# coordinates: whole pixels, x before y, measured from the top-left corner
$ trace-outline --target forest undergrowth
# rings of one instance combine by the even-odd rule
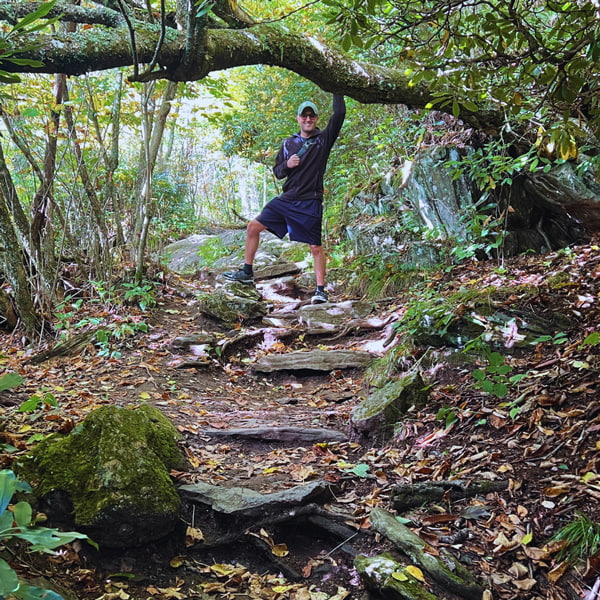
[[[591,599],[590,591],[598,577],[600,546],[596,534],[600,520],[600,405],[597,398],[600,338],[600,256],[598,246],[593,243],[546,254],[464,264],[426,277],[425,288],[447,297],[460,291],[502,290],[502,304],[515,314],[563,315],[567,328],[538,335],[537,343],[519,347],[519,319],[510,326],[496,364],[485,354],[474,364],[439,349],[436,363],[420,360],[433,349],[411,345],[410,354],[398,359],[399,368],[419,364],[429,387],[429,404],[408,413],[390,440],[350,441],[307,446],[205,437],[203,429],[236,427],[258,422],[321,426],[347,432],[352,409],[369,391],[365,372],[339,370],[328,374],[261,376],[252,373],[246,356],[233,356],[204,368],[182,368],[171,344],[176,337],[212,328],[221,334],[222,329],[197,313],[196,293],[211,290],[212,281],[168,278],[157,291],[154,308],[81,304],[76,318],[115,324],[136,324],[106,352],[87,344],[78,355],[54,357],[35,366],[29,359],[41,349],[24,347],[16,334],[0,333],[2,372],[19,373],[24,383],[0,394],[0,467],[6,469],[46,434],[67,433],[92,410],[107,403],[131,407],[147,401],[163,410],[183,435],[181,445],[189,464],[186,471],[171,473],[177,483],[203,481],[226,486],[240,485],[266,493],[321,478],[340,489],[327,509],[345,515],[356,536],[347,542],[356,552],[372,555],[392,545],[370,529],[369,514],[374,506],[391,509],[390,501],[396,486],[441,481],[506,481],[506,490],[459,500],[448,496],[397,515],[426,542],[432,555],[444,547],[457,555],[489,590],[488,598]],[[170,539],[123,552],[97,552],[78,540],[53,557],[42,557],[0,543],[0,553],[24,578],[42,580],[65,596],[92,599],[242,598],[320,600],[377,598],[362,583],[353,568],[352,556],[335,543],[288,526],[254,531],[300,579],[284,578],[271,561],[257,558],[255,548],[242,541],[206,558],[181,531]],[[401,315],[417,292],[408,289],[375,303],[379,315]],[[338,345],[353,348],[377,337],[381,332],[349,333]],[[267,351],[287,352],[320,344],[303,337],[288,346],[281,343]],[[424,585],[441,598],[455,598],[424,576]],[[341,287],[331,296],[334,301],[348,300]],[[468,300],[453,310],[465,314],[472,309]],[[409,346],[399,327],[396,343]]]

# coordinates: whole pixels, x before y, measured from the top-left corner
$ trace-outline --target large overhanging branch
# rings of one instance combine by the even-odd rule
[[[279,25],[269,24],[255,25],[245,29],[207,29],[203,46],[196,60],[182,64],[186,43],[185,34],[174,29],[168,28],[158,55],[155,57],[156,45],[161,35],[159,26],[138,21],[134,23],[136,34],[136,49],[138,62],[148,64],[156,57],[159,67],[153,72],[145,75],[146,80],[160,78],[181,81],[196,81],[205,77],[212,71],[218,71],[244,65],[261,64],[276,66],[291,70],[312,81],[326,91],[343,94],[363,103],[402,104],[415,108],[424,108],[432,102],[432,95],[425,84],[413,86],[402,70],[357,61],[311,37],[299,35]],[[89,72],[133,65],[127,27],[120,26],[112,28],[96,28],[80,33],[29,36],[14,39],[14,57],[40,60],[44,66],[37,68],[14,64],[7,60],[0,60],[0,68],[10,72],[64,73],[73,76]],[[503,120],[496,112],[482,113],[465,112],[459,115],[474,127],[492,132],[496,131]]]

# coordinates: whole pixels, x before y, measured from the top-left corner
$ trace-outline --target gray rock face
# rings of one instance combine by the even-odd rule
[[[450,164],[473,152],[469,147],[435,146],[421,150],[413,161],[407,161],[401,168],[385,175],[377,191],[363,192],[351,200],[350,207],[377,218],[376,222],[356,225],[350,221],[345,232],[357,253],[396,257],[401,254],[403,264],[409,267],[437,266],[443,253],[440,242],[416,240],[398,215],[402,210],[411,215],[411,221],[435,233],[436,241],[451,238],[480,240],[473,234],[474,216],[493,215],[482,206],[485,202],[473,179],[465,173],[456,178]],[[600,230],[600,182],[591,169],[580,173],[581,162],[569,161],[554,166],[548,171],[525,172],[515,176],[510,184],[498,184],[493,198],[501,211],[509,207],[501,249],[506,257],[526,251],[550,251],[583,241]],[[493,248],[481,248],[480,253],[487,256],[495,254]]]
[[[327,372],[335,369],[356,368],[363,368],[369,365],[375,357],[370,352],[346,350],[330,350],[326,351],[317,349],[318,350],[292,352],[284,354],[273,354],[264,356],[254,363],[253,368],[257,372],[270,373],[277,371],[301,371],[306,370]]]

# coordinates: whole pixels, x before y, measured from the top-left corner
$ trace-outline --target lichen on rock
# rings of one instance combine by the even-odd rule
[[[169,469],[183,465],[183,457],[177,445],[178,432],[171,423],[158,409],[145,404],[134,409],[106,406],[94,411],[67,436],[53,435],[39,444],[17,464],[17,471],[33,485],[35,494],[50,518],[59,521],[71,520],[74,526],[86,533],[102,546],[123,547],[138,545],[162,537],[173,530],[179,518],[180,498],[169,475]]]

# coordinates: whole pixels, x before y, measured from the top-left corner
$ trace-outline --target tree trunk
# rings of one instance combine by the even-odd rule
[[[3,241],[6,250],[0,254],[3,270],[12,288],[16,310],[25,328],[26,334],[30,340],[35,338],[41,331],[43,320],[36,311],[33,299],[34,291],[31,287],[27,272],[23,263],[23,247],[15,230],[11,216],[11,204],[8,200],[14,192],[14,187],[10,174],[3,159],[0,162],[0,228],[0,237]]]
[[[51,215],[51,207],[52,193],[56,168],[56,162],[60,117],[60,110],[52,110],[48,129],[43,168],[43,179],[34,196],[32,210],[31,239],[33,256],[36,266],[36,276],[39,300],[42,306],[49,310],[51,310],[55,286],[53,281],[56,268],[55,243]],[[57,107],[63,104],[66,90],[66,75],[57,75],[54,87],[54,100]]]
[[[87,80],[87,97],[88,115],[93,124],[104,165],[106,182],[102,192],[104,203],[108,210],[112,209],[116,234],[116,247],[122,247],[125,243],[125,237],[123,229],[123,203],[115,185],[114,175],[119,164],[119,144],[121,117],[121,99],[123,91],[123,74],[120,70],[117,75],[117,84],[112,105],[111,118],[111,139],[107,142],[102,132],[92,90],[89,85],[89,80]]]
[[[76,131],[72,108],[69,104],[65,104],[64,109],[68,133],[71,140],[74,153],[77,165],[77,171],[79,175],[91,208],[91,215],[95,223],[95,228],[91,223],[88,227],[94,239],[94,248],[93,255],[94,269],[97,275],[102,277],[105,273],[105,260],[107,251],[108,237],[108,229],[105,216],[105,208],[98,197],[95,188],[95,184],[90,175]],[[65,91],[65,101],[69,99],[68,88]]]
[[[158,154],[164,133],[166,121],[171,108],[171,103],[177,92],[177,83],[169,82],[164,92],[161,105],[157,112],[148,109],[151,101],[151,89],[147,90],[144,105],[143,130],[144,131],[143,150],[140,161],[139,176],[137,191],[137,197],[138,205],[132,243],[134,251],[136,270],[135,279],[139,284],[143,275],[144,257],[150,224],[156,210],[156,206],[152,194],[152,175],[154,171]]]

